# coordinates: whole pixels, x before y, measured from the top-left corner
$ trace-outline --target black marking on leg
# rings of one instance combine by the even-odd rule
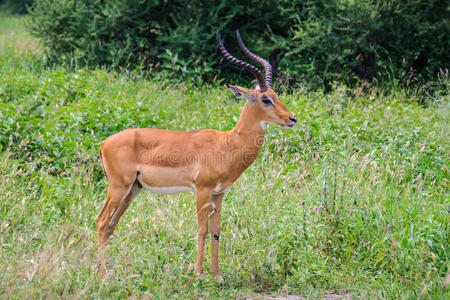
[[[219,235],[215,234],[213,236],[215,240],[219,240]]]
[[[143,187],[141,183],[136,179],[137,185],[138,188],[141,189]],[[141,171],[137,170],[136,175],[136,177],[139,177],[140,176],[140,172]]]

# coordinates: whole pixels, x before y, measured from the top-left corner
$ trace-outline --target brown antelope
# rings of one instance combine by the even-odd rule
[[[265,80],[257,68],[230,55],[224,46],[217,31],[216,35],[220,50],[227,60],[252,73],[260,86],[253,90],[233,85],[226,85],[236,97],[247,99],[237,124],[231,131],[223,132],[208,129],[183,132],[149,128],[136,129],[138,128],[127,129],[113,135],[104,140],[100,148],[100,161],[108,180],[108,189],[107,198],[100,213],[96,219],[98,238],[99,255],[101,263],[101,275],[104,271],[105,265],[103,250],[122,215],[139,192],[144,187],[152,192],[160,194],[172,194],[187,191],[195,191],[198,223],[198,249],[195,267],[195,272],[201,275],[205,241],[208,230],[208,217],[211,224],[211,263],[210,272],[215,276],[219,276],[218,253],[220,230],[220,216],[222,200],[226,191],[253,162],[258,157],[268,122],[283,127],[292,127],[297,123],[294,115],[287,110],[271,87],[272,73],[270,64],[247,49],[237,31],[237,39],[241,48],[249,57],[263,66],[265,70]]]

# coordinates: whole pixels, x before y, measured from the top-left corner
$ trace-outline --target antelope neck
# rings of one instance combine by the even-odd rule
[[[262,121],[256,119],[251,104],[246,103],[242,111],[239,119],[236,125],[230,132],[230,139],[237,142],[241,144],[246,148],[250,150],[256,150],[258,153],[262,145],[265,135],[265,131],[261,124]]]

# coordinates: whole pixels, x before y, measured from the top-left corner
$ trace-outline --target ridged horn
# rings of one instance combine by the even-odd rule
[[[226,59],[235,64],[245,69],[254,75],[257,80],[260,87],[261,91],[265,91],[267,90],[267,86],[265,81],[260,71],[254,66],[246,62],[240,60],[232,56],[225,48],[223,44],[220,36],[219,31],[216,31],[216,37],[219,45],[219,49]]]
[[[252,59],[260,64],[264,67],[265,73],[265,82],[267,87],[271,89],[272,83],[272,68],[270,63],[266,60],[258,56],[249,50],[245,45],[240,35],[239,30],[236,30],[236,34],[239,46],[240,46],[244,53]]]

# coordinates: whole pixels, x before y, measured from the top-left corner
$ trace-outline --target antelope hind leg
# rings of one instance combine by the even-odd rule
[[[118,185],[111,182],[108,188],[108,197],[100,213],[96,219],[98,242],[98,252],[100,264],[100,275],[103,275],[105,270],[106,261],[104,257],[104,250],[120,218],[139,191],[135,182],[129,186]]]

